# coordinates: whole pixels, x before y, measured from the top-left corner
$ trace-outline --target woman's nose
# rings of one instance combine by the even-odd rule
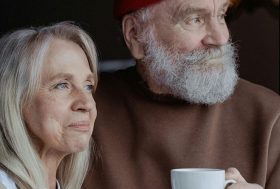
[[[92,93],[89,92],[84,90],[77,90],[75,93],[73,102],[72,106],[72,110],[75,111],[89,112],[90,111],[95,107],[95,102]]]

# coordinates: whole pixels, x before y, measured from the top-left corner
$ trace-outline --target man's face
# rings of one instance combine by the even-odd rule
[[[229,38],[229,32],[224,18],[229,5],[229,0],[166,0],[154,7],[153,17],[152,21],[154,25],[155,33],[157,39],[164,46],[172,47],[177,51],[185,53],[217,46],[220,46],[226,44]]]
[[[152,17],[148,26],[144,30],[138,39],[142,42],[145,49],[145,55],[143,59],[139,64],[145,69],[144,78],[152,91],[159,94],[174,96],[192,103],[213,104],[222,102],[228,98],[232,93],[237,81],[236,64],[235,66],[236,51],[233,45],[228,43],[229,35],[227,27],[224,19],[224,15],[227,9],[227,1],[223,0],[166,0],[156,6],[152,10]]]

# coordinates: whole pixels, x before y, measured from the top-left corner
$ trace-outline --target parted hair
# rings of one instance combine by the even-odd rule
[[[4,170],[15,182],[18,188],[23,189],[47,189],[48,185],[46,181],[46,173],[44,172],[42,163],[40,159],[26,127],[22,112],[23,107],[29,104],[40,84],[43,63],[50,44],[52,40],[59,39],[73,42],[79,45],[83,50],[88,60],[91,70],[95,77],[95,88],[97,83],[97,57],[95,45],[88,34],[79,27],[71,22],[61,22],[50,26],[21,29],[5,35],[0,40],[0,140],[0,169]],[[86,150],[81,152],[70,154],[64,157],[58,168],[57,177],[62,189],[80,189],[89,167],[92,145],[91,143]]]

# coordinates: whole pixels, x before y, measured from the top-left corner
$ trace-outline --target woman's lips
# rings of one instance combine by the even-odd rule
[[[89,131],[91,128],[90,122],[88,121],[82,121],[80,122],[71,123],[69,126],[69,127],[80,131]]]

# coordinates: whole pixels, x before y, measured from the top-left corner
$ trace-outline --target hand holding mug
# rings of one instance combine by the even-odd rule
[[[239,171],[235,168],[230,168],[226,170],[225,177],[227,179],[232,179],[236,181],[237,183],[226,188],[229,189],[263,189],[260,185],[256,184],[252,184],[247,182],[246,181],[242,176]]]

